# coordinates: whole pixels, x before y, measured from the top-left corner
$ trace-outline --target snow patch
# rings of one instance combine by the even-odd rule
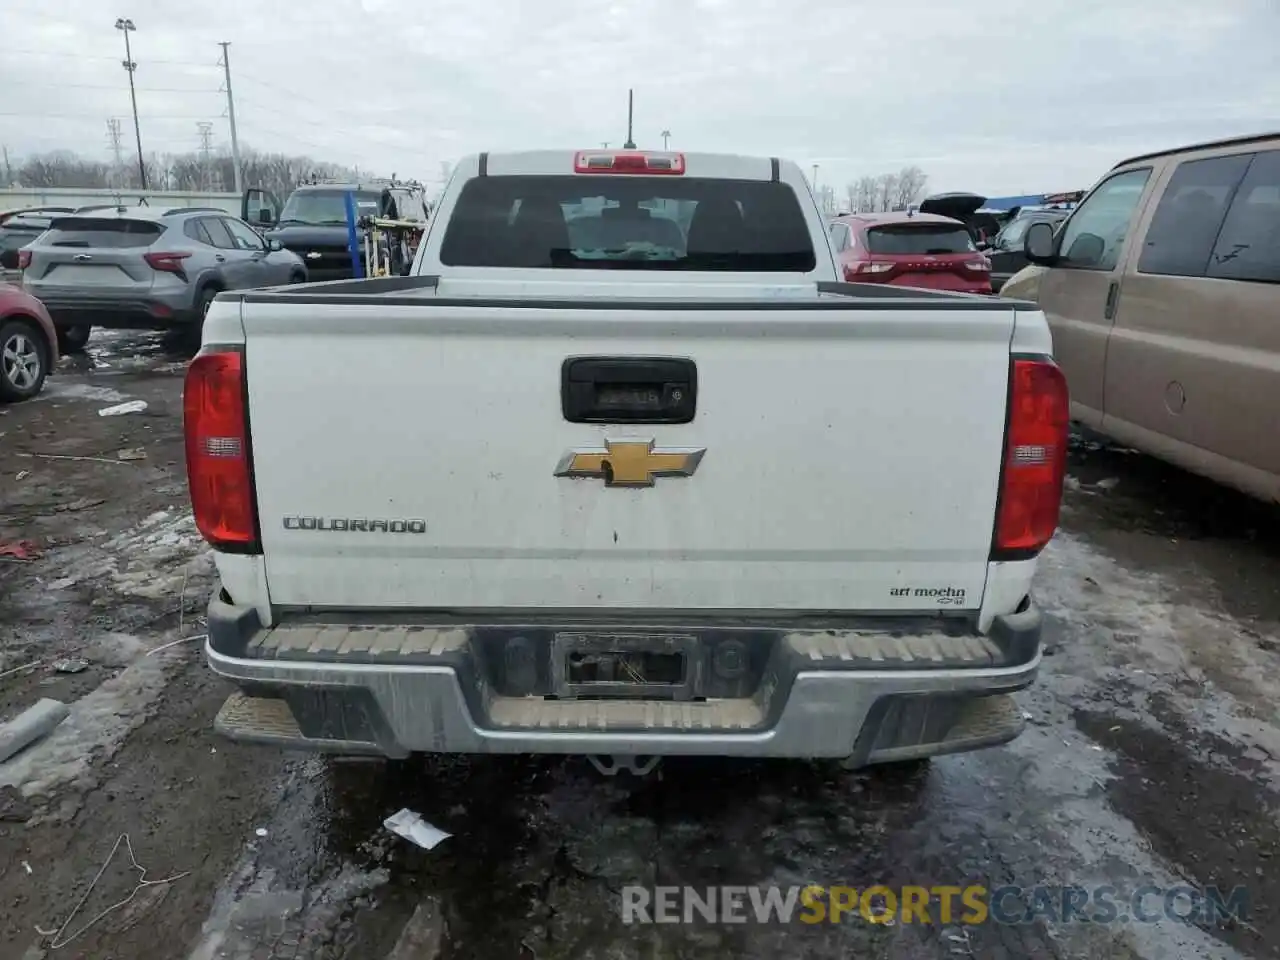
[[[97,785],[92,768],[113,757],[130,733],[145,721],[165,687],[172,668],[183,659],[178,651],[168,651],[151,657],[141,657],[121,672],[100,684],[94,691],[70,705],[70,714],[49,737],[0,766],[0,787],[13,786],[25,797],[51,796],[56,788],[67,785],[83,791]]]
[[[55,377],[47,380],[44,388],[34,401],[47,401],[59,399],[72,399],[113,403],[129,400],[129,396],[111,388],[95,386],[80,382],[67,382]]]

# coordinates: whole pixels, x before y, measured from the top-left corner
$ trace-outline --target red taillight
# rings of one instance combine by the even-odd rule
[[[216,548],[230,552],[254,553],[258,551],[256,510],[250,465],[250,448],[246,410],[246,390],[243,352],[230,350],[197,355],[188,367],[183,397],[185,441],[190,497],[197,528],[206,541]]]
[[[18,269],[23,270],[27,269],[29,267],[31,260],[31,251],[24,249],[18,250],[18,260],[17,258]]]
[[[182,261],[191,256],[191,252],[150,252],[143,255],[145,260],[156,271],[173,273],[186,281],[186,274]]]
[[[586,173],[664,175],[682,175],[685,171],[685,161],[683,153],[613,152],[580,151],[575,155],[574,172],[579,174]]]
[[[1069,397],[1066,381],[1059,367],[1049,358],[1014,358],[1011,364],[1008,421],[1004,461],[1002,465],[993,559],[1026,559],[1039,553],[1048,543],[1057,528],[1064,478],[1069,430]]]

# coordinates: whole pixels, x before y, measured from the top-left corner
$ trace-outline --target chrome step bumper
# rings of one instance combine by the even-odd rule
[[[454,625],[370,625],[293,623],[265,631],[238,609],[216,600],[210,607],[210,638],[205,649],[210,667],[242,688],[219,713],[216,730],[231,739],[326,752],[402,757],[414,752],[672,755],[815,758],[852,758],[855,763],[875,763],[974,749],[1008,741],[1022,732],[1022,715],[1008,694],[1032,683],[1040,662],[1040,614],[1034,607],[1000,619],[990,635],[895,629],[901,622],[886,620],[880,633],[863,623],[851,630],[777,630],[768,666],[745,695],[686,699],[561,699],[503,694],[473,663],[483,628]],[[235,656],[227,651],[228,622],[237,622],[241,643]]]

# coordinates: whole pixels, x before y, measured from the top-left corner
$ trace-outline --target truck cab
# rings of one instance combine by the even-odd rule
[[[274,192],[264,187],[250,187],[242,194],[241,217],[265,235],[268,240],[276,240],[303,259],[311,282],[354,278],[350,251],[346,209],[346,194],[354,194],[357,218],[375,217],[426,222],[428,210],[424,190],[420,184],[386,180],[361,181],[314,181],[301,184],[291,192],[282,205]]]

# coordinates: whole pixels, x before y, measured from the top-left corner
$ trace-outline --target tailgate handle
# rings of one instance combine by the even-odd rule
[[[696,410],[697,374],[695,361],[685,358],[643,357],[570,357],[563,362],[561,377],[562,416],[570,423],[687,423],[693,421]]]

